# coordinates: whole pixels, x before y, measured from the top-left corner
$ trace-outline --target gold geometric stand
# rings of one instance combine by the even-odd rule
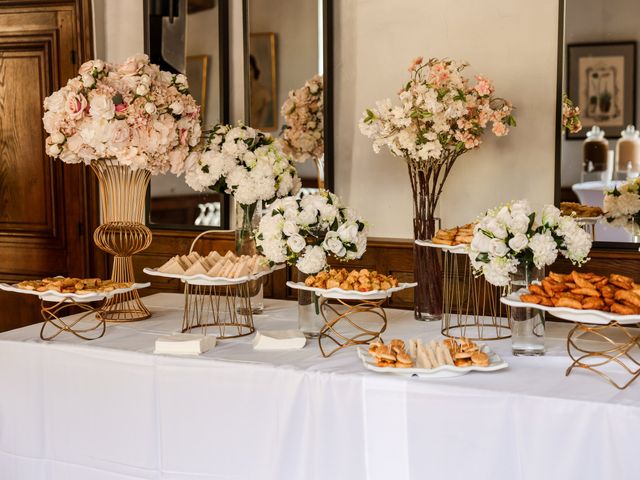
[[[467,254],[449,252],[444,250],[444,280],[443,284],[444,298],[443,304],[444,310],[441,333],[448,337],[464,337],[475,340],[495,340],[509,338],[511,334],[508,318],[508,312],[507,307],[502,305],[499,300],[502,290],[489,284],[483,277],[475,277]]]
[[[94,231],[94,241],[100,249],[114,256],[114,261],[111,279],[116,282],[134,282],[132,256],[148,248],[152,239],[152,233],[144,223],[145,198],[150,178],[150,172],[146,170],[132,170],[127,166],[119,165],[117,161],[109,159],[91,161],[91,166],[99,181],[103,223]],[[106,301],[99,314],[101,318],[110,322],[128,322],[142,320],[150,317],[151,313],[143,304],[136,289],[126,293],[113,296]]]
[[[182,329],[183,334],[200,328],[205,336],[209,327],[213,327],[218,339],[234,338],[249,335],[255,331],[251,303],[249,282],[239,284],[225,285],[201,285],[185,284],[185,304]]]
[[[105,321],[96,314],[99,308],[95,308],[86,303],[79,303],[72,299],[66,299],[52,302],[43,300],[41,303],[41,314],[44,320],[40,333],[40,339],[48,341],[53,339],[63,332],[67,332],[71,333],[77,337],[86,340],[94,340],[100,338],[104,335],[106,327]],[[73,306],[87,312],[72,320],[63,317],[77,312],[63,312],[72,308]],[[92,321],[88,326],[77,326],[81,321],[87,319]],[[45,330],[52,330],[54,333],[46,333]],[[52,303],[52,306],[46,306],[47,303]],[[88,317],[95,314],[93,318]]]
[[[633,334],[630,329],[614,321],[606,325],[593,325],[577,323],[568,334],[567,343],[567,351],[573,362],[566,371],[567,377],[574,368],[581,368],[597,374],[608,381],[614,386],[621,390],[627,388],[640,374],[640,363],[632,354],[640,357],[640,352],[633,349],[640,349],[640,335]],[[625,382],[619,383],[600,368],[606,365],[616,367],[620,375],[631,376]],[[594,349],[592,343],[593,339],[583,338],[587,333],[598,341],[607,343],[609,347],[603,350]]]
[[[387,324],[386,312],[382,306],[386,299],[372,300],[357,300],[355,304],[351,304],[342,299],[335,299],[338,305],[330,303],[327,298],[321,297],[320,302],[320,311],[325,323],[319,334],[318,341],[321,352],[325,358],[340,350],[349,346],[367,344],[376,339],[386,330]],[[335,348],[330,350],[324,346],[323,342]]]

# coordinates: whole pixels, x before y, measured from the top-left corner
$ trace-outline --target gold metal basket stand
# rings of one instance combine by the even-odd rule
[[[566,371],[567,377],[574,368],[581,368],[601,376],[617,388],[621,390],[626,388],[640,376],[640,336],[637,329],[633,330],[612,320],[608,325],[597,325],[578,323],[569,332],[567,340],[567,350],[572,362]],[[621,383],[615,379],[621,376],[625,379]],[[602,343],[606,344],[607,348],[601,349]]]
[[[47,341],[52,340],[63,332],[68,332],[84,340],[94,340],[100,338],[104,335],[106,328],[106,323],[97,313],[101,307],[94,307],[87,303],[81,303],[71,299],[66,299],[58,301],[50,301],[41,299],[41,314],[44,321],[40,331],[40,339]],[[73,315],[74,313],[78,314],[71,319],[66,315]],[[74,312],[75,309],[81,309],[81,313]]]
[[[387,299],[355,300],[333,299],[319,297],[320,311],[325,324],[320,331],[318,338],[319,347],[323,356],[328,357],[340,350],[350,346],[367,344],[376,339],[387,329],[387,316],[383,306]],[[330,303],[331,299],[335,303]]]
[[[509,324],[507,307],[500,303],[499,298],[504,292],[499,288],[492,286],[481,277],[475,277],[467,253],[460,251],[451,251],[443,250],[444,278],[443,285],[444,299],[443,303],[444,309],[441,333],[448,337],[464,337],[475,340],[495,340],[508,338],[512,335]]]
[[[150,172],[146,170],[132,170],[111,159],[92,161],[91,166],[99,181],[102,213],[102,224],[94,231],[94,241],[99,248],[114,256],[114,260],[111,279],[117,282],[134,282],[132,256],[146,249],[151,243],[152,233],[144,223],[145,197],[150,178]],[[103,319],[110,322],[129,322],[149,318],[151,314],[141,301],[136,289],[129,292],[113,296],[106,301],[98,314]]]
[[[198,329],[205,335],[211,327],[218,339],[234,338],[249,335],[255,331],[251,302],[251,282],[207,284],[203,281],[198,284],[185,282],[184,294],[185,298],[182,332],[191,332]],[[193,252],[195,244],[206,235],[220,230],[208,230],[197,236],[192,243],[189,252]]]

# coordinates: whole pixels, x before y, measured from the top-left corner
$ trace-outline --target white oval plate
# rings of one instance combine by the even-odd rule
[[[339,288],[325,289],[307,286],[302,282],[296,282],[288,281],[286,285],[294,289],[310,291],[315,292],[318,296],[331,299],[356,300],[379,300],[389,297],[394,293],[409,288],[417,287],[417,283],[400,283],[397,287],[393,287],[387,290],[375,290],[366,292],[362,292],[350,290],[346,290]]]
[[[432,369],[410,368],[378,367],[375,363],[374,359],[369,355],[368,350],[360,346],[357,349],[357,353],[366,369],[376,372],[406,376],[417,376],[423,378],[443,378],[461,376],[473,371],[484,372],[491,372],[501,370],[507,368],[508,364],[497,354],[490,349],[486,344],[477,343],[481,351],[488,354],[490,361],[489,366],[485,367],[474,366],[464,367],[459,367],[448,365],[443,365]]]
[[[453,245],[454,246],[433,243],[432,241],[428,240],[415,240],[415,244],[422,246],[444,250],[454,254],[467,254],[469,245],[465,244]]]
[[[255,280],[285,267],[284,263],[283,264],[275,265],[268,270],[260,272],[258,274],[236,278],[212,277],[204,274],[200,274],[189,276],[182,274],[174,274],[161,272],[156,269],[148,268],[144,268],[143,272],[149,275],[162,277],[179,279],[183,282],[193,285],[210,286],[216,286],[235,285],[244,283]]]
[[[634,324],[640,322],[640,315],[624,315],[596,310],[582,310],[565,307],[550,307],[521,301],[519,296],[530,292],[525,289],[521,289],[505,297],[500,298],[502,303],[513,307],[537,309],[548,312],[561,319],[579,323],[602,325],[606,325],[613,321],[615,321],[622,325],[627,324]]]
[[[52,302],[59,302],[66,299],[72,300],[78,303],[87,303],[106,299],[118,294],[125,293],[136,289],[140,289],[149,287],[151,283],[135,283],[130,287],[117,289],[107,292],[99,292],[87,294],[62,293],[51,291],[40,292],[33,290],[29,290],[17,287],[16,285],[11,285],[4,283],[0,283],[0,289],[6,291],[24,294],[36,295],[45,301]]]

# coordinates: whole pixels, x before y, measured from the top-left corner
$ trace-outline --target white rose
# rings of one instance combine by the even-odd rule
[[[348,223],[342,225],[338,228],[337,233],[339,237],[343,242],[348,243],[355,243],[357,237],[358,231],[358,225],[354,223]]]
[[[544,205],[542,212],[542,224],[551,227],[553,227],[557,225],[561,215],[561,213],[559,209],[553,205]]]
[[[169,107],[174,114],[179,115],[183,113],[184,109],[184,107],[182,103],[178,101],[177,101],[170,103]]]
[[[83,74],[81,77],[82,82],[85,87],[88,88],[92,87],[95,83],[95,80],[93,76],[89,74]]]
[[[530,220],[528,216],[523,213],[518,213],[513,215],[510,223],[508,227],[511,232],[515,234],[523,234],[527,232],[529,227]]]
[[[51,134],[50,138],[52,143],[56,144],[60,144],[64,142],[65,141],[65,137],[60,131],[56,131]]]
[[[522,233],[519,233],[509,240],[508,244],[511,249],[516,252],[519,252],[526,248],[528,244],[528,239],[526,235]]]
[[[490,233],[496,238],[503,239],[507,237],[507,232],[505,226],[500,223],[495,217],[487,218],[484,226],[486,230]]]
[[[489,251],[490,254],[497,257],[502,257],[506,256],[509,251],[508,247],[503,240],[499,239],[492,239]]]
[[[93,67],[99,72],[103,71],[105,64],[102,60],[101,60],[98,59],[93,61]]]
[[[287,244],[291,250],[295,253],[299,253],[305,248],[306,244],[305,238],[298,234],[294,234],[287,239]]]
[[[94,95],[90,102],[90,113],[93,118],[103,118],[109,120],[113,118],[115,114],[115,107],[111,99],[104,95]]]
[[[52,144],[50,144],[47,149],[47,153],[51,156],[58,156],[61,151],[60,147],[58,144],[54,143]]]
[[[346,253],[346,249],[343,244],[338,235],[337,232],[331,231],[326,234],[325,239],[323,243],[323,247],[328,251],[332,253],[339,258],[344,257]]]
[[[147,87],[150,86],[151,82],[151,78],[146,74],[144,74],[140,76],[140,83],[141,83],[147,86]]]
[[[64,111],[65,107],[66,97],[62,89],[55,92],[44,100],[44,105],[45,109],[55,113]]]
[[[149,90],[148,86],[142,83],[136,87],[136,93],[138,96],[142,96],[146,95],[149,91]]]
[[[289,237],[298,233],[299,229],[298,225],[294,222],[290,220],[288,220],[284,222],[284,223],[282,230],[284,234],[285,235]]]
[[[186,85],[187,83],[187,79],[185,75],[183,74],[178,74],[176,77],[176,83]]]
[[[157,110],[155,104],[151,102],[147,102],[146,104],[145,102],[144,108],[147,113],[151,115],[155,113],[156,113]]]
[[[472,240],[471,245],[471,249],[477,252],[489,252],[491,245],[491,239],[481,232],[476,232]]]
[[[298,213],[298,220],[299,224],[306,226],[315,224],[317,221],[318,213],[316,209],[310,206],[309,206]]]

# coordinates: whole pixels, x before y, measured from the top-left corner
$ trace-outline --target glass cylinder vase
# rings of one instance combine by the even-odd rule
[[[298,329],[308,338],[317,338],[321,330],[325,323],[321,313],[321,298],[314,292],[298,289]],[[296,268],[296,281],[303,283],[309,275],[302,272]]]
[[[537,356],[544,355],[545,351],[545,328],[544,311],[533,308],[520,308],[510,307],[509,312],[509,319],[512,335],[512,353],[517,356]],[[545,276],[544,268],[538,268],[528,262],[522,262],[515,273],[511,274],[509,290],[513,293],[521,289],[526,289],[530,286],[532,282],[541,281]]]
[[[258,227],[262,214],[262,203],[258,202],[254,204],[246,205],[236,202],[236,217],[235,242],[237,255],[254,255],[257,253],[255,236],[254,232]],[[249,294],[251,298],[252,314],[258,314],[262,313],[264,309],[263,282],[262,278],[249,282]],[[239,310],[239,314],[243,314],[243,312]]]

